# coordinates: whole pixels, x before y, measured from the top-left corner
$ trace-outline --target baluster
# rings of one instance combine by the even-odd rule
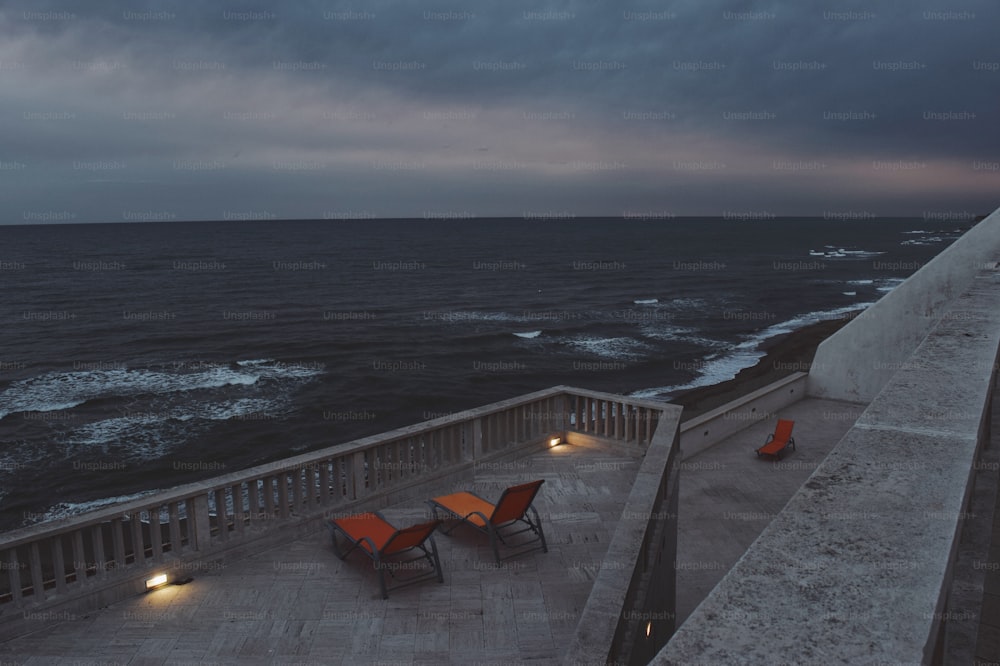
[[[51,543],[53,570],[56,588],[56,594],[65,594],[67,589],[65,559],[64,554],[62,536],[57,534],[51,539]]]
[[[255,522],[261,519],[262,510],[260,494],[262,479],[252,479],[248,484],[248,510],[250,514],[251,526],[254,526]]]
[[[319,466],[319,502],[321,506],[325,506],[329,504],[332,498],[331,477],[330,470],[331,464],[331,460],[322,460]]]
[[[275,483],[277,479],[274,475],[270,475],[264,478],[263,493],[264,505],[268,519],[274,518],[277,511],[275,504]]]
[[[142,528],[141,511],[134,511],[131,515],[131,531],[133,551],[133,562],[138,565],[144,563],[146,558],[145,549],[145,539]]]
[[[185,512],[187,519],[187,532],[188,548],[196,552],[208,550],[212,548],[211,525],[211,519],[209,509],[209,492],[201,492],[195,496],[181,501],[185,503]],[[218,505],[216,511],[217,522],[219,522],[220,512]],[[221,511],[223,519],[225,514],[225,505],[223,504]],[[224,523],[220,527],[220,534],[223,529]]]
[[[153,561],[158,563],[162,561],[163,548],[162,539],[162,530],[160,522],[160,505],[149,509],[149,521],[150,539],[152,554],[151,556]]]
[[[380,490],[390,489],[398,476],[397,468],[398,469],[399,452],[403,445],[402,441],[397,440],[389,443],[385,446],[384,451],[385,455],[382,459],[383,466],[380,481],[381,483]]]
[[[470,430],[471,442],[467,442],[466,445],[472,453],[472,460],[477,461],[483,457],[483,433],[483,425],[482,418],[475,418],[470,425]]]
[[[169,520],[170,548],[171,554],[178,557],[182,552],[182,535],[179,510],[179,502],[175,501],[168,504]]]
[[[218,533],[219,540],[224,541],[228,541],[229,536],[228,523],[228,519],[226,513],[226,497],[224,488],[218,488],[213,491],[213,497],[215,505],[215,509],[216,517],[215,521]]]
[[[289,480],[287,472],[281,472],[276,476],[278,484],[278,510],[282,519],[287,519],[290,517],[289,504]]]
[[[320,487],[320,463],[313,462],[308,464],[305,468],[306,497],[307,499],[306,509],[310,509],[321,504]]]
[[[75,582],[79,584],[85,582],[87,575],[86,571],[87,567],[84,545],[82,529],[76,529],[72,534],[73,566],[75,574]]]
[[[23,593],[23,586],[20,575],[21,565],[17,555],[16,548],[11,548],[8,552],[8,575],[12,602],[17,606],[21,605]]]
[[[511,422],[513,415],[516,409],[506,409],[498,416],[501,430],[498,441],[504,449],[508,449],[519,441],[512,431]]]
[[[114,519],[109,522],[109,529],[111,530],[113,550],[113,555],[115,568],[117,569],[126,566],[125,557],[124,540],[122,530],[123,524],[123,520],[118,519]]]
[[[97,579],[102,579],[106,577],[107,571],[107,562],[104,549],[104,532],[101,523],[91,527],[92,545],[96,570],[95,574]]]
[[[33,541],[30,545],[29,555],[30,559],[30,573],[32,584],[33,601],[38,602],[44,601],[46,596],[44,589],[44,581],[38,541]]]
[[[301,464],[295,466],[287,472],[287,476],[289,488],[289,503],[290,515],[301,515],[306,502],[306,497],[304,491],[304,468]]]
[[[233,506],[233,527],[234,531],[237,536],[243,536],[246,522],[248,520],[244,496],[244,487],[249,495],[250,481],[244,481],[229,487],[229,492],[232,498]]]

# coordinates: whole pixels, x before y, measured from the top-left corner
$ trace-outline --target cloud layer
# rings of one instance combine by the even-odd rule
[[[591,0],[540,6],[536,3],[262,2],[182,2],[5,3],[0,9],[0,222],[259,218],[617,215],[639,212],[684,215],[753,211],[800,215],[850,211],[907,215],[950,209],[978,213],[996,208],[1000,182],[999,126],[1000,52],[988,26],[1000,25],[1000,8],[987,0],[970,0],[947,6],[924,0],[901,7],[887,3],[828,3],[828,7],[779,2],[599,2]]]

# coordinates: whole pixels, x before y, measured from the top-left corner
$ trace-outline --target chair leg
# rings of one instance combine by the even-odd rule
[[[431,546],[431,552],[432,562],[437,574],[437,579],[439,583],[443,583],[443,571],[440,562],[437,547],[432,535],[429,539]]]
[[[449,528],[445,528],[443,521],[437,528],[442,534],[448,535],[463,521],[458,520]],[[428,501],[428,505],[432,508],[432,515],[435,520],[440,519],[438,512],[438,505]]]
[[[383,562],[378,557],[374,557],[373,562],[379,582],[381,594],[383,599],[388,599],[388,594],[385,576],[386,570]]]
[[[336,530],[331,529],[331,536],[333,549],[336,556],[341,560],[345,560],[348,553],[341,550],[337,538]]]
[[[534,518],[534,523],[533,528],[536,528],[539,538],[540,538],[543,552],[548,553],[547,545],[540,518],[536,510],[532,505],[529,509]]]
[[[489,538],[494,555],[496,564],[499,566],[501,562],[500,558],[496,531],[492,523],[487,523]]]

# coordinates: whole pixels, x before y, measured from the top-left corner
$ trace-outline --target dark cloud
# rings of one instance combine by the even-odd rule
[[[618,214],[630,208],[664,209],[677,213],[719,214],[721,207],[763,207],[791,215],[851,204],[910,215],[945,201],[984,211],[995,207],[1000,53],[989,28],[1000,23],[1000,8],[988,0],[971,0],[947,6],[928,0],[900,4],[861,2],[807,4],[708,0],[538,3],[400,2],[111,2],[73,3],[45,1],[0,4],[0,134],[0,181],[5,221],[21,221],[23,209],[78,208],[81,217],[113,217],[128,207],[170,206],[181,217],[208,219],[243,202],[281,217],[316,216],[342,208],[413,217],[437,209],[488,215],[521,215],[521,208],[578,214]]]

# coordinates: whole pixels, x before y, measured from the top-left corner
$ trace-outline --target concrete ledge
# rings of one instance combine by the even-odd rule
[[[1000,288],[978,278],[904,363],[838,445],[652,662],[656,664],[711,663],[929,663],[938,649],[962,520],[968,504],[975,461],[988,423],[993,369],[1000,343]]]
[[[673,631],[675,603],[674,564],[676,545],[678,426],[681,410],[679,406],[663,405],[663,413],[659,425],[640,468],[577,626],[575,635],[562,661],[566,665],[618,663],[621,654],[625,655],[622,663],[646,662]],[[655,581],[650,589],[643,589],[642,582]],[[638,630],[649,624],[648,634]]]
[[[870,402],[896,371],[896,365],[906,361],[943,314],[951,308],[954,299],[968,288],[977,273],[994,265],[1000,255],[1000,210],[999,208],[851,322],[819,345],[810,369],[809,396],[865,403]]]
[[[680,427],[680,444],[682,451],[682,459],[686,460],[721,441],[735,433],[748,427],[759,421],[774,417],[778,411],[806,397],[806,386],[808,378],[807,373],[797,372],[702,415],[682,423]]]

